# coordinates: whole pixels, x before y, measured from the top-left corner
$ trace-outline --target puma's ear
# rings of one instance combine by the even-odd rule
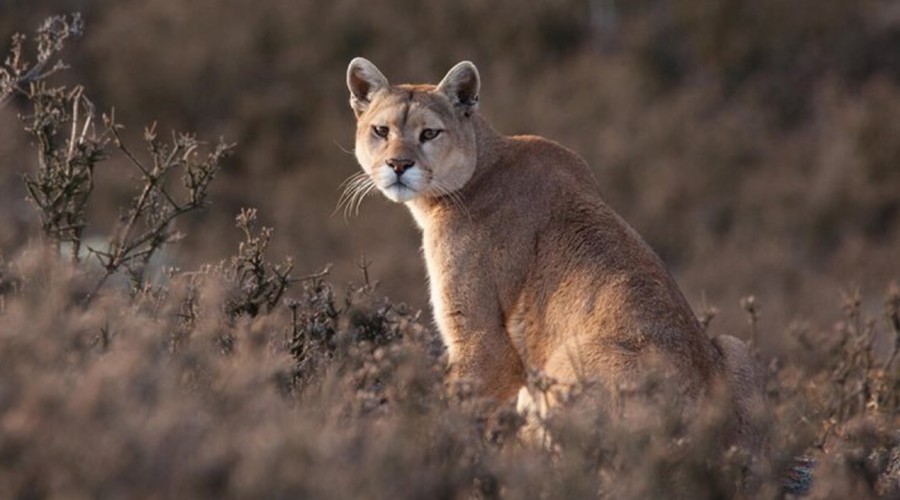
[[[350,63],[347,72],[347,85],[351,93],[350,100],[350,104],[358,118],[364,112],[370,103],[375,93],[382,89],[390,87],[388,81],[373,63],[366,59],[361,57],[356,57]]]
[[[477,108],[480,85],[480,79],[478,71],[474,64],[469,61],[464,61],[457,64],[452,68],[438,85],[438,89],[445,93],[450,99],[456,108],[461,110],[465,116],[469,116]]]

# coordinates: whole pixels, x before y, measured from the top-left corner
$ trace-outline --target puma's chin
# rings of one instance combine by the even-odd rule
[[[385,196],[392,201],[399,203],[404,203],[410,201],[416,197],[420,196],[421,192],[406,185],[400,182],[397,182],[391,186],[379,188]]]

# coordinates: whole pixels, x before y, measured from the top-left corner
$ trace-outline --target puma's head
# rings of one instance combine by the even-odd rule
[[[391,85],[374,64],[363,58],[354,58],[348,67],[347,82],[351,94],[350,103],[357,118],[355,153],[357,160],[373,183],[389,200],[405,203],[418,197],[441,197],[461,189],[471,178],[476,166],[476,141],[473,116],[477,104],[480,81],[477,69],[471,62],[465,61],[455,65],[438,85]]]

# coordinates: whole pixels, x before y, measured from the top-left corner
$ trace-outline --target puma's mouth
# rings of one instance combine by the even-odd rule
[[[403,203],[412,200],[422,193],[428,182],[419,167],[414,167],[400,175],[387,168],[383,168],[379,169],[374,172],[373,179],[381,192],[390,200],[399,203]]]
[[[393,201],[400,203],[408,201],[416,197],[419,193],[418,191],[403,183],[403,182],[399,180],[382,190],[387,197]]]

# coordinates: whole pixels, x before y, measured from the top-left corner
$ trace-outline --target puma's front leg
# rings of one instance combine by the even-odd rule
[[[505,330],[475,330],[457,333],[465,339],[457,342],[451,351],[450,366],[450,382],[469,381],[473,383],[478,394],[493,399],[498,403],[504,403],[513,399],[525,382],[525,375],[522,362],[506,335]]]
[[[479,395],[491,398],[500,403],[512,400],[525,382],[525,375],[522,362],[501,322],[499,311],[495,314],[479,314],[478,307],[466,309],[460,307],[446,312],[441,311],[441,317],[436,317],[443,338],[449,352],[450,373],[449,382],[453,384],[460,382],[471,382]],[[483,312],[484,303],[480,304]]]
[[[472,250],[483,246],[473,243],[480,236],[464,233],[452,238],[437,239],[432,231],[425,230],[424,245],[434,317],[449,355],[451,384],[463,381],[472,383],[479,395],[489,397],[500,403],[512,400],[525,382],[523,364],[506,330],[495,284],[483,270],[490,269],[490,257],[483,252]]]

